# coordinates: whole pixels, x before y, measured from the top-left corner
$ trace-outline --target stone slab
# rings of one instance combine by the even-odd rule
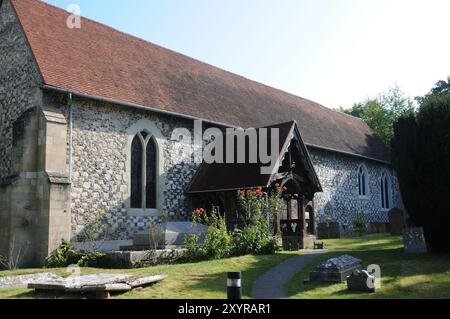
[[[56,275],[49,273],[40,273],[36,274],[32,274],[16,276],[4,277],[0,277],[0,289],[18,288],[27,287],[29,283],[44,281],[58,280],[63,278]]]
[[[54,279],[35,282],[28,284],[29,289],[52,291],[60,291],[68,293],[108,292],[125,292],[139,287],[143,287],[152,284],[165,280],[168,276],[162,275],[134,277],[129,275],[113,274],[100,274],[98,275],[92,275],[75,277]]]

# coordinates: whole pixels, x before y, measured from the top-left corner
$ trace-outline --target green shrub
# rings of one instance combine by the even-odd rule
[[[231,248],[232,241],[232,237],[228,231],[224,218],[220,217],[219,218],[214,225],[210,225],[208,233],[205,238],[203,248],[207,257],[213,259],[219,259],[224,258],[229,256]]]
[[[63,241],[61,245],[49,256],[46,259],[46,268],[60,268],[65,267],[76,264],[82,267],[102,267],[104,260],[105,254],[100,252],[84,252],[76,251],[71,243]]]
[[[105,258],[106,254],[99,252],[90,252],[88,253],[82,254],[82,255],[78,262],[77,261],[78,266],[83,267],[87,267],[100,268],[105,267]]]
[[[192,262],[193,262],[205,259],[205,257],[204,252],[202,247],[199,243],[200,239],[200,235],[196,234],[186,234],[184,238],[184,242],[186,250],[186,252],[183,256],[183,261]]]
[[[278,242],[278,237],[271,235],[271,232],[266,225],[259,223],[256,224],[252,224],[243,228],[242,230],[239,229],[234,231],[233,236],[233,242],[232,253],[234,256],[238,256],[250,254],[258,255],[263,254],[272,254],[280,249]]]
[[[70,252],[74,252],[74,248],[72,244],[67,242],[63,241],[59,247],[50,255],[46,258],[46,268],[55,268],[66,267],[70,264],[69,261]]]
[[[353,220],[353,233],[359,236],[362,236],[367,232],[366,225],[362,216],[359,216]]]
[[[185,247],[187,251],[184,256],[185,261],[191,261],[189,262],[210,259],[221,259],[229,256],[230,254],[232,242],[232,235],[228,232],[225,218],[220,213],[217,208],[213,208],[208,217],[204,209],[197,209],[193,214],[193,225],[194,227],[199,220],[209,225],[209,229],[204,241],[203,245],[199,244],[200,239],[200,235],[196,234],[189,234],[185,236]]]

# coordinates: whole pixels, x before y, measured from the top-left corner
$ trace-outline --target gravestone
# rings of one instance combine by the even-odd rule
[[[341,237],[340,231],[340,227],[339,223],[336,222],[331,220],[327,220],[323,222],[318,224],[317,229],[318,239],[336,239]]]
[[[352,275],[347,278],[347,283],[348,289],[349,291],[358,292],[365,292],[374,293],[375,291],[375,278],[372,276],[365,270],[359,271],[361,270],[357,270],[352,273]]]
[[[402,235],[403,231],[406,226],[406,221],[405,223],[406,217],[404,211],[398,208],[395,208],[390,210],[388,214],[389,216],[390,229],[391,235]]]
[[[408,228],[404,230],[403,235],[404,248],[404,252],[408,254],[427,254],[427,246],[424,234],[423,228],[415,227],[417,228]]]
[[[310,281],[314,281],[335,282],[341,283],[346,281],[348,276],[349,276],[356,270],[362,270],[362,264],[361,260],[348,255],[344,255],[339,257],[333,258],[323,262],[316,266],[310,273]]]

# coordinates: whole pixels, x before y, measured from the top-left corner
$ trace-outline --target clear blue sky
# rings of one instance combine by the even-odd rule
[[[426,93],[435,82],[450,75],[449,0],[219,0],[48,0],[44,1],[66,9],[69,4],[80,4],[82,15],[171,49],[252,79],[316,101],[330,107],[347,106],[383,91],[397,82],[410,97]]]

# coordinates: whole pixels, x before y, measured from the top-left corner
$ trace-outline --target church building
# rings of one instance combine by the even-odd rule
[[[149,231],[149,223],[166,216],[173,223],[189,222],[193,209],[211,204],[222,206],[230,222],[236,218],[232,198],[239,189],[259,187],[270,188],[273,183],[282,183],[290,191],[286,194],[287,212],[279,218],[309,219],[303,227],[312,235],[319,223],[330,220],[339,223],[342,233],[351,233],[354,219],[362,218],[370,230],[377,231],[387,226],[389,209],[403,207],[397,180],[391,164],[389,150],[362,120],[330,109],[311,101],[253,81],[82,17],[80,28],[67,26],[70,13],[37,0],[0,0],[0,255],[19,248],[26,254],[24,265],[39,264],[64,240],[77,243],[88,222],[100,214],[107,234],[104,244],[109,251],[132,244],[135,236]],[[193,160],[196,145],[174,137],[174,131],[184,130],[194,136],[196,125],[200,120],[204,129],[215,128],[224,131],[228,128],[277,128],[280,132],[279,167],[270,175],[258,175],[259,165],[200,164]]]

